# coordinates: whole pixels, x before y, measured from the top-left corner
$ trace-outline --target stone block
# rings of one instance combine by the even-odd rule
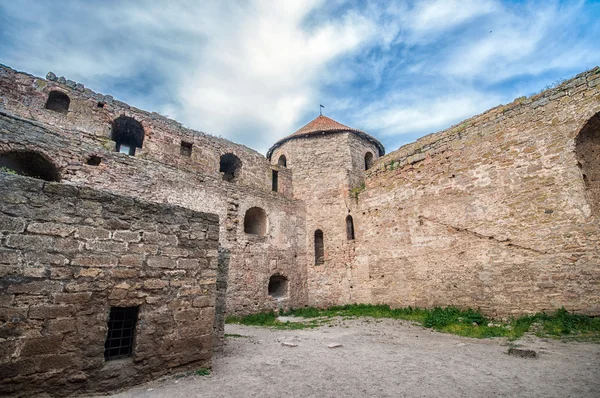
[[[75,237],[80,239],[91,240],[95,239],[100,240],[105,240],[110,238],[110,231],[106,229],[102,228],[92,227],[86,226],[82,226],[77,229],[75,233]]]
[[[54,304],[84,304],[89,302],[92,296],[92,292],[81,292],[77,293],[56,293],[52,295]]]
[[[118,265],[124,267],[140,267],[140,269],[143,265],[143,256],[135,254],[127,254],[120,256],[118,261]]]
[[[169,286],[169,282],[164,280],[158,279],[149,279],[145,281],[144,280],[143,287],[145,289],[154,290],[158,289],[162,289]]]
[[[199,267],[199,263],[198,259],[181,258],[177,260],[177,268],[186,269],[198,269]]]
[[[36,234],[49,235],[63,237],[69,236],[71,234],[76,230],[76,227],[72,225],[48,222],[46,223],[30,223],[27,227],[28,232]]]
[[[16,250],[6,249],[0,249],[0,264],[16,265],[20,263],[20,251]]]
[[[153,256],[148,258],[146,261],[148,266],[150,267],[157,268],[165,268],[172,269],[177,267],[177,261],[168,257],[160,256]]]
[[[61,371],[74,365],[75,361],[72,354],[68,355],[65,354],[61,355],[55,355],[45,356],[43,360],[40,363],[39,368],[38,368],[40,372],[56,372]]]
[[[0,363],[0,374],[3,380],[7,380],[19,376],[24,376],[29,375],[35,373],[37,369],[37,365],[38,361],[31,359],[21,359],[13,362]]]
[[[71,262],[72,265],[86,267],[112,267],[116,266],[118,262],[118,258],[116,256],[108,255],[85,255],[77,255]]]
[[[39,250],[41,251],[53,249],[55,240],[52,237],[35,235],[9,235],[6,241],[6,246],[19,249],[30,250]]]
[[[141,236],[139,232],[126,230],[118,230],[120,231],[115,231],[112,236],[113,240],[127,242],[140,242],[141,238]]]
[[[62,335],[57,335],[53,336],[46,336],[38,338],[28,339],[24,339],[23,345],[20,354],[23,357],[58,353],[61,349],[62,339]]]
[[[10,280],[5,281],[10,283],[7,290],[8,293],[21,294],[38,294],[38,295],[51,293],[58,292],[62,291],[62,284],[58,281],[43,280],[30,282],[28,278],[18,279],[17,278]]]
[[[117,253],[121,253],[127,251],[127,244],[124,242],[100,241],[91,241],[85,243],[85,248],[88,250],[102,252]]]
[[[44,304],[44,305],[31,306],[28,315],[30,319],[49,319],[69,317],[73,315],[75,311],[74,307],[71,305],[56,305]]]
[[[23,232],[25,228],[25,223],[24,219],[10,216],[0,213],[0,232],[19,233]]]
[[[159,246],[175,246],[178,244],[178,240],[177,236],[173,235],[162,234],[157,232],[148,232],[144,232],[142,237],[142,241],[149,244],[155,244]]]

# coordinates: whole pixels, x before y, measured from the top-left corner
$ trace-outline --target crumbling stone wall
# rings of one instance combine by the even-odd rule
[[[227,301],[227,312],[241,314],[306,305],[306,270],[296,266],[294,258],[305,255],[299,240],[303,238],[304,212],[303,203],[292,199],[291,172],[283,167],[279,172],[279,191],[272,192],[272,170],[277,168],[255,151],[219,138],[184,128],[178,123],[157,114],[138,110],[110,97],[92,92],[74,83],[62,82],[55,78],[47,80],[20,73],[6,67],[0,67],[0,153],[12,150],[36,151],[54,162],[63,181],[80,186],[89,186],[122,195],[131,196],[154,202],[175,204],[194,210],[217,214],[220,219],[221,247],[231,252]],[[130,116],[141,123],[145,131],[143,147],[130,156],[115,151],[115,142],[110,139],[112,121],[121,115]],[[266,237],[255,239],[244,232],[244,212],[249,207],[260,207],[267,212],[270,227]],[[241,172],[234,182],[224,181],[219,170],[220,155],[234,153],[242,162]],[[69,111],[65,114],[45,109],[45,102],[51,90],[60,90],[71,97]],[[284,274],[289,280],[289,295],[275,300],[268,293],[268,279],[275,273]],[[181,153],[181,141],[192,143],[191,157]]]
[[[366,190],[359,195],[358,208],[361,214],[356,250],[357,281],[371,288],[368,302],[407,306],[437,306],[454,305],[479,308],[487,314],[504,316],[564,307],[572,311],[598,315],[600,311],[600,250],[600,223],[592,210],[596,205],[593,193],[588,194],[576,148],[581,132],[600,112],[600,69],[596,68],[533,98],[522,98],[507,106],[500,106],[439,133],[425,137],[382,158],[373,170],[367,173]],[[588,147],[588,154],[596,150]]]
[[[217,216],[170,205],[151,203],[95,190],[0,173],[0,394],[11,396],[31,396],[39,393],[60,396],[75,392],[110,390],[141,382],[176,369],[191,369],[210,366],[213,344],[219,228]],[[105,362],[104,346],[107,335],[107,318],[111,307],[135,307],[139,309],[132,357]]]

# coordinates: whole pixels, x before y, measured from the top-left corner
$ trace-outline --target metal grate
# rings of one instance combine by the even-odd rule
[[[127,357],[132,355],[135,326],[138,313],[138,307],[111,307],[108,323],[108,332],[106,341],[104,354],[105,360],[112,360]]]

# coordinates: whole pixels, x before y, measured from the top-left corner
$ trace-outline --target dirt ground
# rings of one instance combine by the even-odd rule
[[[506,355],[510,345],[505,339],[472,339],[434,332],[402,321],[392,320],[376,320],[365,318],[353,320],[338,320],[335,325],[296,331],[276,331],[258,327],[226,325],[226,333],[242,335],[246,337],[228,337],[223,351],[214,356],[212,373],[208,376],[172,377],[142,385],[113,396],[122,398],[149,397],[189,398],[194,397],[496,397],[600,397],[600,344],[555,341],[527,336],[514,343],[521,348],[534,349],[538,354],[538,359],[522,358]],[[341,347],[329,348],[332,344],[341,344]]]

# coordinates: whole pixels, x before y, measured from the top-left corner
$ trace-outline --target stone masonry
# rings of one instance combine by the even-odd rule
[[[322,116],[274,144],[265,157],[252,149],[191,129],[158,114],[140,110],[49,72],[45,80],[0,65],[0,168],[58,183],[0,173],[0,386],[6,394],[18,396],[54,391],[78,392],[108,390],[178,369],[209,366],[212,349],[222,344],[224,315],[239,315],[312,305],[320,307],[353,303],[381,303],[396,306],[453,306],[478,308],[486,314],[501,317],[561,308],[592,315],[600,314],[600,68],[591,69],[550,90],[500,106],[385,155],[384,146],[368,134]],[[135,344],[129,358],[107,361],[103,355],[111,307],[138,308]]]
[[[114,389],[164,374],[171,369],[193,369],[210,366],[213,344],[213,330],[218,254],[218,217],[175,206],[144,202],[95,190],[0,173],[0,268],[2,275],[0,286],[0,395],[29,396],[43,392],[62,396],[75,392]],[[125,359],[105,362],[104,355],[108,313],[111,307],[139,307],[132,357]]]

